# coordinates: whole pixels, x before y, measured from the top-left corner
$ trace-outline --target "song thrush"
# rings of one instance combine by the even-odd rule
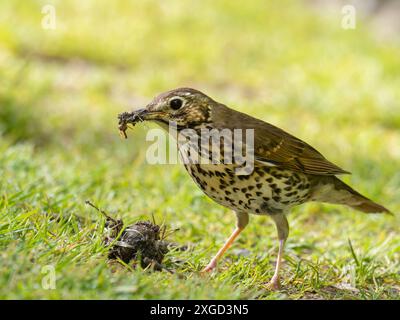
[[[286,132],[268,123],[232,109],[215,101],[201,92],[190,88],[179,88],[161,94],[152,100],[145,108],[129,113],[119,114],[119,128],[125,134],[128,124],[134,124],[140,121],[154,121],[167,130],[169,123],[175,123],[179,133],[186,129],[191,129],[201,135],[202,130],[247,130],[254,130],[253,150],[254,160],[252,171],[246,174],[239,174],[234,170],[238,168],[238,163],[224,162],[224,156],[217,162],[209,163],[202,161],[186,162],[185,167],[189,174],[206,195],[218,203],[233,210],[237,217],[237,226],[229,238],[203,271],[209,271],[215,268],[218,260],[248,223],[250,214],[271,216],[276,225],[279,242],[279,248],[275,271],[268,287],[275,289],[279,288],[279,273],[284,245],[289,233],[289,227],[286,215],[292,207],[311,201],[317,201],[345,205],[366,213],[391,213],[387,209],[362,195],[340,180],[335,176],[348,172],[331,163],[320,153],[308,144]],[[193,150],[178,143],[179,152],[187,158]],[[199,160],[209,157],[199,154]]]

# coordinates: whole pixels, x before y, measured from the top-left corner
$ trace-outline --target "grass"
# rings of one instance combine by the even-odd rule
[[[51,1],[57,9],[57,30],[41,29],[41,7],[50,1],[6,2],[0,4],[0,216],[0,297],[4,299],[240,299],[398,299],[400,290],[399,190],[400,186],[400,76],[400,42],[377,39],[367,21],[359,21],[356,30],[345,31],[340,26],[340,11],[335,15],[319,13],[299,1],[236,3],[229,1],[178,2],[128,2],[120,0],[101,6],[95,1]],[[394,217],[362,214],[343,207],[312,203],[295,208],[289,217],[291,231],[285,254],[282,292],[267,292],[263,286],[273,274],[277,243],[274,226],[266,217],[252,217],[248,227],[219,265],[219,272],[203,279],[198,272],[216,251],[234,227],[234,215],[205,197],[180,166],[145,164],[147,126],[137,126],[126,142],[117,135],[116,118],[117,113],[145,104],[154,94],[179,86],[191,86],[206,92],[217,100],[282,127],[316,147],[333,162],[354,173],[344,179],[359,190],[397,213]],[[84,203],[88,198],[115,217],[121,217],[128,223],[153,216],[173,229],[180,228],[169,239],[189,246],[190,250],[169,252],[164,263],[176,273],[111,268],[106,261],[107,249],[102,246],[103,218]],[[43,289],[46,266],[53,266],[56,274],[56,289]]]

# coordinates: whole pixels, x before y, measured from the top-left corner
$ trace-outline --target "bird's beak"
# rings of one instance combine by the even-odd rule
[[[128,124],[134,125],[139,122],[144,121],[155,120],[159,120],[163,119],[163,116],[165,116],[165,112],[148,110],[150,109],[147,108],[143,108],[130,112],[125,112],[118,115],[119,123],[119,128],[121,135],[123,135],[126,139],[126,131],[128,127]]]
[[[131,112],[127,112],[123,113],[118,116],[120,123],[129,124],[135,124],[138,122],[142,121],[159,120],[163,118],[164,115],[165,117],[165,112],[157,111],[153,111],[146,108],[140,108],[142,109],[138,109]]]
[[[129,124],[135,125],[138,122],[146,120],[145,118],[148,113],[147,109],[143,108],[141,109],[135,110],[131,112],[125,112],[118,115],[119,122],[119,126],[121,127],[125,127]]]
[[[137,122],[141,121],[146,120],[145,117],[148,113],[148,110],[145,108],[140,108],[142,109],[133,110],[135,111],[130,112],[127,118],[125,118],[125,122],[134,124]]]
[[[131,112],[124,112],[118,115],[118,119],[119,121],[118,126],[121,136],[125,137],[126,140],[127,136],[126,132],[128,128],[128,124],[132,124],[134,126],[136,123],[144,120],[143,117],[147,111],[146,109],[138,109],[138,110]]]

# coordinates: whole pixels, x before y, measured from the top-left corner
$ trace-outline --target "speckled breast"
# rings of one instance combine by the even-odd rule
[[[310,198],[310,184],[309,177],[304,174],[256,163],[253,172],[249,175],[239,175],[235,174],[236,164],[185,164],[186,169],[196,183],[203,191],[208,196],[218,203],[234,210],[263,215],[266,214],[279,214],[287,211],[290,207],[304,203]]]

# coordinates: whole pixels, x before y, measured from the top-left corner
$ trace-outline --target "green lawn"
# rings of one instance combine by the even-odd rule
[[[0,299],[174,299],[298,299],[400,299],[399,191],[400,187],[400,39],[381,39],[372,31],[369,22],[358,21],[357,30],[345,30],[340,27],[341,14],[319,12],[300,1],[163,1],[114,1],[101,4],[97,1],[1,1],[0,6]],[[334,163],[353,173],[343,179],[363,193],[392,210],[396,216],[367,215],[342,207],[313,203],[296,208],[289,217],[291,229],[283,266],[283,291],[270,293],[263,286],[273,274],[277,245],[274,224],[266,217],[252,216],[249,226],[220,263],[218,272],[203,278],[198,272],[217,251],[234,227],[235,217],[231,212],[207,199],[191,180],[181,165],[147,165],[145,132],[154,125],[138,125],[125,141],[118,136],[116,116],[119,112],[142,106],[158,93],[180,86],[190,86],[203,91],[219,101],[275,124],[312,144]],[[164,262],[174,273],[110,267],[107,262],[107,250],[102,244],[104,220],[96,211],[84,204],[88,198],[114,217],[121,217],[128,223],[152,217],[176,231],[169,240],[189,245],[188,251],[171,251]],[[41,27],[42,5],[54,3],[57,14],[57,29],[48,31]],[[55,268],[56,289],[45,290],[42,285],[48,266]]]

